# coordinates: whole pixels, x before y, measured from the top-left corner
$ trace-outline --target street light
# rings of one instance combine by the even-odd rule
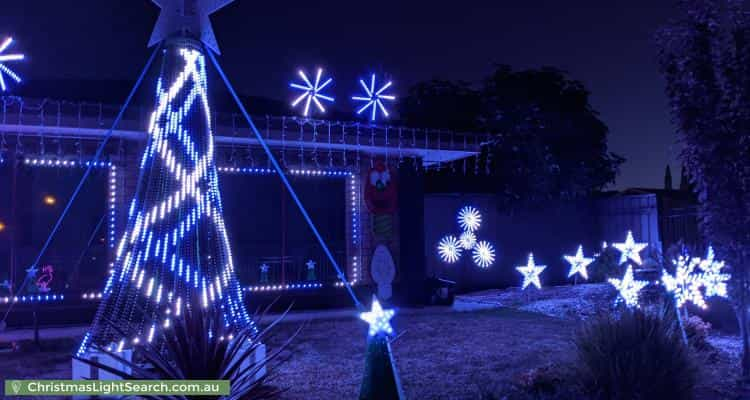
[[[49,206],[53,206],[55,205],[57,200],[56,199],[54,196],[50,195],[46,195],[43,199],[44,203]]]

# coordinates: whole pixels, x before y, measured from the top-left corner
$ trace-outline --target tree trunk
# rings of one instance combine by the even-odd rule
[[[746,276],[743,276],[739,286],[739,291],[738,302],[736,310],[740,331],[742,342],[742,356],[741,360],[742,372],[742,376],[744,380],[748,380],[750,377],[750,341],[748,329],[748,317],[746,284]]]

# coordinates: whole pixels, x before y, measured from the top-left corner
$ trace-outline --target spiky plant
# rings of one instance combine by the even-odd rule
[[[255,360],[256,351],[270,336],[273,329],[284,317],[288,310],[266,327],[257,332],[249,327],[236,332],[229,332],[222,323],[218,312],[195,307],[184,309],[180,316],[174,317],[170,328],[161,330],[154,343],[158,343],[158,347],[149,343],[142,343],[134,348],[133,361],[127,360],[117,353],[100,346],[94,346],[96,350],[109,356],[132,371],[127,373],[96,361],[75,356],[80,361],[128,380],[229,380],[231,384],[231,394],[223,399],[271,399],[278,398],[280,390],[264,383],[268,378],[272,360],[276,359],[288,346],[299,331],[299,329],[279,347],[262,360]],[[126,336],[113,322],[106,321],[112,329]],[[267,372],[265,376],[258,378],[258,374],[265,367]],[[169,396],[178,399],[189,399],[191,396]]]
[[[697,376],[697,368],[689,349],[684,343],[674,319],[668,316],[666,312],[648,314],[639,310],[625,310],[619,316],[602,315],[588,324],[580,331],[575,339],[578,362],[578,375],[580,387],[595,399],[692,399]]]

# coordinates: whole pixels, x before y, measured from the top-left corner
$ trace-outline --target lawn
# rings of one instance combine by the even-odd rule
[[[553,370],[568,368],[574,357],[571,339],[579,322],[511,308],[495,308],[490,310],[458,312],[445,308],[428,308],[417,310],[400,310],[393,323],[399,335],[392,347],[406,395],[411,399],[478,399],[482,391],[498,395],[507,388],[519,384],[533,371],[551,365]],[[334,319],[317,319],[307,322],[288,353],[289,359],[276,369],[271,384],[285,389],[284,399],[356,399],[364,367],[366,324],[353,318],[339,317]],[[0,378],[68,378],[70,373],[70,354],[75,344],[74,338],[53,341],[43,352],[17,352],[0,354]],[[700,356],[704,364],[698,388],[698,399],[737,398],[736,387],[738,358],[736,337],[714,336],[711,341],[718,349]],[[289,321],[277,327],[277,333],[268,343],[271,350],[296,330],[303,322]]]

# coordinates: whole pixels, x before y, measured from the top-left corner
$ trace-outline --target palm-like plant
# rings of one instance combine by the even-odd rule
[[[231,394],[225,399],[273,399],[278,397],[281,391],[264,383],[269,377],[268,371],[272,360],[276,359],[288,346],[299,330],[291,336],[277,349],[261,360],[255,360],[256,353],[269,337],[273,329],[285,316],[289,309],[269,325],[257,332],[250,328],[230,332],[222,323],[220,315],[216,310],[195,307],[184,309],[179,317],[174,318],[170,328],[161,330],[153,343],[143,343],[134,347],[133,360],[127,360],[117,353],[100,346],[94,346],[96,350],[109,356],[132,371],[128,373],[96,361],[76,356],[75,358],[85,363],[125,379],[140,380],[229,380],[231,384]],[[112,321],[106,321],[114,331],[126,336]],[[190,396],[171,396],[170,398],[186,399]],[[266,367],[266,375],[259,373]]]

